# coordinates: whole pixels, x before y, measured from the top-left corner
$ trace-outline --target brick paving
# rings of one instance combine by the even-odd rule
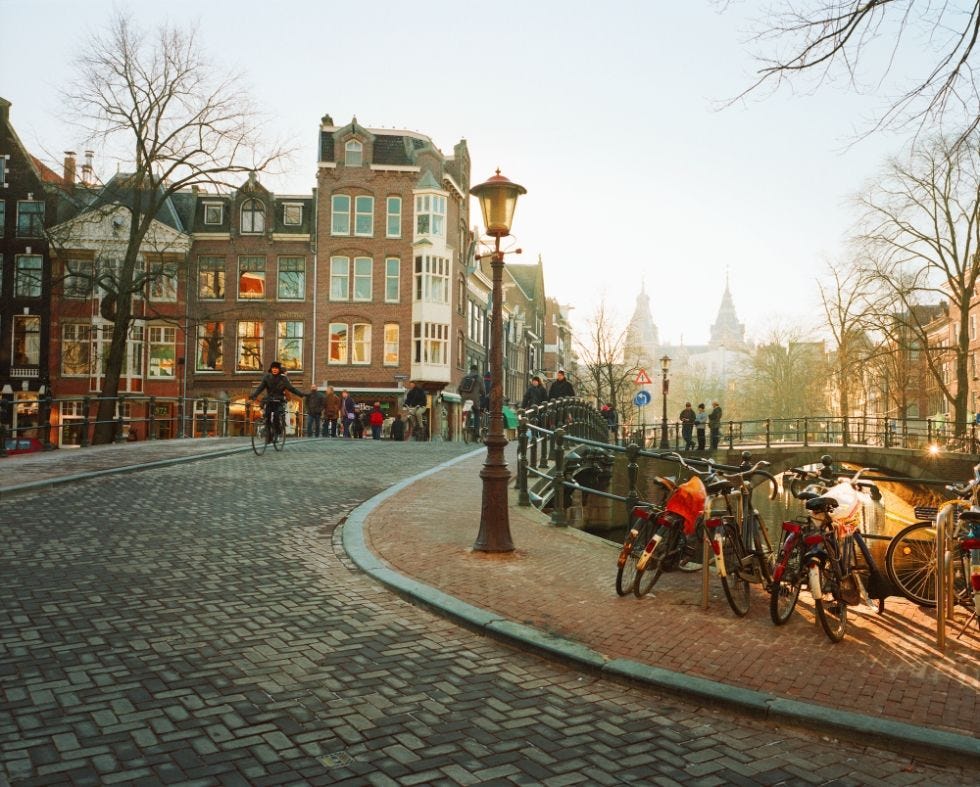
[[[234,454],[125,475],[112,475],[7,497],[17,458],[0,461],[0,736],[0,783],[25,784],[697,784],[965,784],[976,772],[800,731],[615,682],[502,644],[405,602],[356,568],[341,547],[342,524],[357,505],[395,481],[459,455],[460,446],[308,440],[288,444],[284,454]],[[372,540],[413,544],[424,557],[416,577],[442,563],[449,578],[461,562],[471,567],[457,595],[475,593],[489,602],[521,601],[515,620],[535,620],[543,609],[553,630],[599,620],[613,580],[610,572],[591,614],[567,586],[587,582],[589,554],[615,557],[611,549],[572,533],[544,528],[540,550],[517,525],[518,556],[488,558],[467,552],[477,527],[465,475],[479,466],[468,459],[400,492],[369,522]],[[166,447],[137,444],[84,457],[92,470],[168,459]],[[541,573],[537,555],[572,543],[559,574]],[[68,452],[45,460],[49,477],[78,474],[77,457]],[[657,605],[623,600],[615,609],[652,609]],[[198,441],[171,441],[178,455]],[[674,609],[677,616],[695,613],[688,603]]]

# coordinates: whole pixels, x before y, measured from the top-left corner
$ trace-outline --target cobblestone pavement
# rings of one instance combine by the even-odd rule
[[[930,765],[861,745],[791,730],[620,685],[497,643],[408,604],[355,569],[340,547],[339,527],[353,508],[389,483],[459,454],[456,446],[310,440],[288,444],[285,452],[258,458],[246,453],[66,485],[5,500],[0,517],[0,780],[18,784],[555,784],[962,784],[974,781],[975,773]]]

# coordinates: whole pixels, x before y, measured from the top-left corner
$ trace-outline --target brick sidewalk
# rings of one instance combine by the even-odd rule
[[[618,546],[577,531],[552,527],[539,511],[518,508],[512,491],[510,525],[516,550],[513,554],[486,554],[471,551],[479,526],[481,488],[478,474],[483,453],[414,483],[380,505],[366,516],[366,545],[398,571],[472,605],[580,643],[610,659],[623,658],[738,687],[896,721],[980,737],[980,636],[975,625],[957,641],[958,624],[948,636],[949,644],[945,657],[935,648],[935,617],[903,599],[889,598],[883,617],[865,608],[851,608],[845,640],[836,645],[829,642],[814,618],[812,604],[803,592],[792,621],[778,629],[769,620],[768,597],[753,587],[752,609],[747,618],[735,618],[713,577],[710,609],[702,610],[700,575],[666,574],[644,600],[616,596],[614,584]]]

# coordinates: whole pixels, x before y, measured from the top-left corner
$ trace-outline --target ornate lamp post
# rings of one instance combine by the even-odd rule
[[[669,386],[669,379],[668,374],[671,361],[669,356],[665,355],[660,360],[662,372],[662,398],[663,404],[662,417],[661,438],[659,447],[662,449],[670,449],[670,444],[668,434],[667,411],[667,398]]]
[[[487,234],[495,239],[494,251],[490,254],[492,271],[492,308],[490,342],[490,421],[487,439],[487,457],[480,474],[483,481],[480,529],[474,547],[475,551],[504,552],[515,550],[509,529],[508,484],[511,476],[504,457],[504,448],[507,444],[503,424],[503,332],[502,309],[502,276],[505,252],[500,249],[500,239],[509,235],[517,199],[526,189],[501,175],[499,168],[493,177],[469,190],[480,202]],[[521,253],[519,248],[512,253]]]

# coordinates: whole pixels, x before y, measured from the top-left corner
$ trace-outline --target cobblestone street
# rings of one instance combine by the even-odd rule
[[[83,481],[3,499],[0,521],[0,779],[13,784],[536,784],[967,784],[977,777],[958,766],[939,767],[849,741],[793,730],[612,682],[498,643],[407,603],[357,570],[341,549],[340,528],[352,509],[391,484],[464,453],[464,445],[301,439],[261,458],[245,453]]]

